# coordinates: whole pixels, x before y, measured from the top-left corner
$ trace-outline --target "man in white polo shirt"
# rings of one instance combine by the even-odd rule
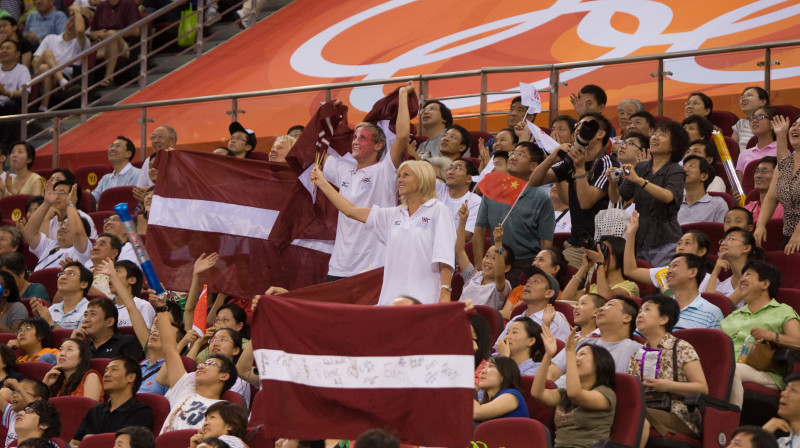
[[[121,186],[135,186],[137,182],[139,174],[139,169],[135,167],[130,163],[135,154],[136,148],[131,140],[123,136],[119,136],[108,146],[108,159],[113,167],[113,171],[103,176],[95,189],[91,194],[95,202],[99,202],[100,197],[106,189]]]
[[[44,318],[53,329],[64,328],[74,330],[80,326],[83,320],[85,312],[89,302],[85,297],[92,285],[93,279],[93,273],[78,262],[70,262],[65,265],[63,271],[59,273],[58,290],[61,294],[63,301],[46,308],[39,299],[32,299],[31,304],[32,311],[35,316]]]
[[[341,158],[327,157],[324,163],[323,172],[327,180],[336,187],[344,197],[357,207],[393,207],[397,205],[397,192],[396,181],[397,169],[402,162],[409,142],[410,130],[410,118],[407,95],[414,92],[414,85],[410,82],[399,90],[398,114],[396,122],[396,139],[385,157],[386,138],[382,130],[374,124],[365,122],[357,125],[354,133],[350,155]],[[363,223],[349,218],[340,212],[338,222],[333,254],[330,260],[327,282],[348,277],[383,266],[385,245],[379,242],[376,234],[366,229]]]
[[[469,214],[466,225],[466,241],[470,241],[474,231],[476,220],[481,203],[481,197],[471,192],[475,185],[471,177],[479,175],[477,168],[469,161],[463,158],[458,158],[452,162],[445,174],[445,182],[436,181],[436,191],[438,199],[445,204],[448,208],[454,221],[454,226],[458,228],[459,217],[458,212],[465,201],[468,202]]]

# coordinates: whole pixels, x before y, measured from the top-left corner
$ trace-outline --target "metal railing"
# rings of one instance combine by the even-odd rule
[[[57,123],[61,118],[69,115],[92,114],[136,109],[140,111],[141,148],[140,155],[144,160],[147,141],[148,109],[163,107],[222,101],[231,101],[231,109],[228,113],[233,121],[237,120],[238,102],[243,99],[312,92],[325,92],[326,100],[331,100],[333,90],[415,81],[420,83],[419,94],[424,99],[435,99],[429,95],[429,83],[433,81],[480,76],[480,93],[457,95],[458,98],[480,97],[480,110],[478,114],[461,115],[453,118],[480,117],[480,131],[486,131],[488,116],[506,112],[488,112],[488,97],[492,95],[509,95],[517,93],[513,90],[491,91],[487,88],[489,75],[525,72],[549,72],[549,100],[551,117],[558,114],[559,87],[567,84],[560,81],[560,73],[565,70],[642,62],[657,62],[657,71],[653,76],[657,78],[657,99],[658,115],[662,113],[664,100],[663,83],[666,73],[663,68],[664,61],[673,59],[761,50],[765,51],[764,72],[764,86],[768,91],[770,86],[771,50],[778,48],[800,46],[800,39],[790,40],[660,54],[646,55],[591,61],[506,67],[491,67],[457,72],[335,83],[217,95],[96,107],[59,111],[32,113],[0,118],[0,123],[16,120],[43,119],[51,118]],[[58,165],[59,126],[55,125],[53,137],[53,167]],[[439,97],[444,99],[456,97]]]

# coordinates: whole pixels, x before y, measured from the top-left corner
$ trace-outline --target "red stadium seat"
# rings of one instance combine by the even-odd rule
[[[723,135],[729,137],[732,135],[732,128],[739,120],[738,116],[729,111],[719,110],[714,110],[708,117],[711,122],[720,129]]]
[[[800,289],[800,275],[792,275],[797,272],[797,267],[800,266],[800,253],[794,253],[790,255],[786,255],[782,252],[778,251],[769,251],[766,255],[766,261],[778,267],[782,275],[781,287]]]
[[[103,176],[112,172],[113,168],[109,165],[97,164],[87,165],[77,168],[74,173],[76,179],[80,186],[86,191],[91,192],[97,187],[99,181]]]
[[[26,216],[27,207],[27,201],[34,196],[26,194],[18,194],[0,198],[0,214],[4,219],[8,219],[14,222],[16,222],[22,217]]]
[[[99,403],[94,400],[83,396],[60,396],[56,397],[51,397],[49,401],[55,405],[61,413],[61,420],[62,424],[61,431],[59,438],[63,440],[72,440],[81,422],[90,409]]]
[[[473,439],[484,443],[490,447],[521,448],[537,447],[548,448],[552,447],[550,432],[543,424],[531,418],[510,417],[490,420],[483,422],[475,429]]]
[[[790,121],[794,121],[800,114],[800,109],[794,106],[790,105],[773,105],[772,107],[779,113],[777,114],[787,117]]]
[[[106,448],[114,446],[114,444],[116,437],[115,433],[103,433],[99,434],[94,434],[86,436],[80,441],[79,448]]]
[[[158,436],[165,420],[169,414],[170,410],[169,401],[162,395],[151,393],[137,393],[135,397],[137,401],[147,404],[152,409],[153,422],[151,428],[154,436]]]
[[[503,319],[498,310],[488,306],[482,305],[476,305],[475,308],[476,312],[485,318],[490,327],[492,335],[492,341],[496,341],[504,328]]]
[[[554,409],[544,405],[531,396],[530,392],[533,384],[534,376],[521,376],[520,383],[520,388],[525,399],[529,414],[531,418],[542,423],[553,435],[555,432],[555,425],[554,421],[555,411]],[[555,383],[548,380],[546,384],[546,389],[556,389]]]
[[[30,252],[29,245],[24,240],[20,250],[21,254],[22,253],[25,260],[25,264],[29,271],[33,269],[38,263],[38,257]]]
[[[104,373],[107,366],[110,362],[112,358],[92,358],[90,361],[90,368],[98,372],[102,376]]]
[[[563,250],[565,241],[568,240],[571,235],[572,234],[568,232],[564,232],[562,233],[554,233],[553,242],[553,246],[561,250]]]
[[[729,136],[724,136],[724,141],[725,141],[734,166],[735,167],[737,162],[740,150],[738,142],[734,140]]]
[[[18,370],[24,377],[36,379],[42,381],[45,376],[54,366],[46,362],[34,361],[24,362],[18,363]]]
[[[728,297],[722,294],[714,293],[702,292],[701,295],[702,297],[712,304],[718,307],[722,313],[725,318],[733,311],[733,305]]]
[[[242,407],[247,409],[243,398],[240,394],[231,390],[227,390],[229,391],[224,392],[221,398],[224,400]]]
[[[635,303],[637,307],[641,308],[642,303],[643,299],[641,297],[635,296],[627,296],[627,298],[631,300]]]
[[[657,292],[657,288],[650,282],[635,282],[639,289],[639,296],[644,297],[653,294]],[[636,259],[637,267],[641,268],[650,269],[654,267],[648,262],[644,260]]]
[[[488,142],[492,137],[492,135],[486,132],[478,131],[469,131],[470,137],[470,157],[479,157],[479,138],[483,138],[484,142]]]
[[[575,326],[574,319],[574,309],[572,305],[564,301],[556,300],[553,305],[556,311],[560,312],[564,315],[571,326]]]
[[[636,378],[630,375],[621,373],[616,373],[616,386],[615,390],[617,399],[615,416],[610,437],[611,441],[631,447],[637,447],[641,438],[645,416],[644,395],[642,386]]]
[[[478,169],[480,166],[480,159],[475,157],[465,157],[463,158],[469,161],[469,162],[473,164],[476,169]]]
[[[59,329],[53,329],[51,333],[51,339],[52,347],[59,348],[65,340],[70,338],[73,330],[61,328]]]
[[[185,356],[181,356],[182,361],[185,369],[187,373],[195,372],[197,368],[197,364],[194,360],[190,358]]]
[[[30,303],[31,299],[32,298],[21,298],[20,301],[26,308],[28,312],[29,317],[34,317],[33,314]],[[42,304],[49,308],[51,305],[49,301],[42,299]]]
[[[46,168],[40,168],[38,169],[33,169],[32,171],[41,176],[45,179],[49,179],[52,174],[52,169]]]
[[[766,241],[762,241],[762,248],[766,251],[780,251],[783,238],[783,218],[773,218],[768,221],[766,226],[767,236]]]
[[[755,170],[758,166],[759,160],[753,160],[747,164],[743,173],[742,183],[742,187],[744,192],[748,192],[754,189],[754,174]],[[748,195],[747,200],[748,202],[752,200]]]
[[[32,283],[39,283],[43,285],[51,298],[55,296],[57,289],[58,274],[63,270],[59,267],[53,267],[51,268],[41,269],[30,274],[28,281]]]
[[[102,193],[98,202],[97,211],[113,211],[116,205],[123,202],[128,204],[129,213],[133,214],[138,202],[133,195],[133,186],[122,186],[107,189]]]
[[[734,208],[738,205],[731,195],[729,193],[721,192],[708,192],[709,195],[723,198],[726,202],[728,206],[728,209]]]
[[[710,247],[708,253],[710,255],[719,253],[719,242],[724,236],[724,228],[722,223],[699,222],[701,223],[697,223],[685,224],[681,226],[682,232],[685,233],[690,230],[698,230],[706,234],[710,240]]]
[[[778,302],[787,304],[791,306],[796,312],[800,313],[800,289],[792,288],[779,288],[777,295],[775,298]]]
[[[190,446],[190,438],[199,432],[195,429],[184,429],[182,430],[177,430],[164,433],[159,435],[156,439],[156,448],[181,448]]]

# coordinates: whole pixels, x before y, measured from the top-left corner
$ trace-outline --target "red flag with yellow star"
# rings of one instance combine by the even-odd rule
[[[524,189],[526,182],[510,175],[497,172],[492,172],[487,174],[479,184],[480,191],[487,197],[492,200],[505,203],[512,207],[518,197]]]

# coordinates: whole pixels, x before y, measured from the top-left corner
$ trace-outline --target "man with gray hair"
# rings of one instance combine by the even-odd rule
[[[11,226],[2,226],[0,229],[0,255],[16,252],[22,244],[23,236],[19,229]]]
[[[150,137],[151,144],[155,153],[163,149],[174,148],[177,144],[177,134],[174,128],[168,125],[161,125],[154,130]],[[149,178],[150,158],[147,158],[140,169],[137,182],[133,192],[135,197],[139,202],[143,202],[146,190],[155,184]]]

